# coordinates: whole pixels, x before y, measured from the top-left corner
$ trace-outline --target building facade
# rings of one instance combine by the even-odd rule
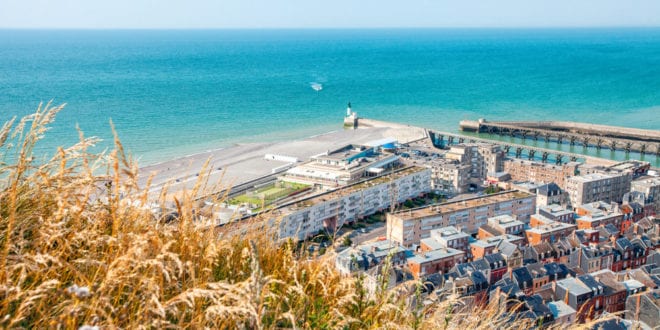
[[[273,211],[274,221],[279,222],[279,239],[291,238],[304,239],[323,231],[333,232],[343,225],[388,208],[389,206],[426,193],[431,190],[430,182],[431,170],[421,167],[409,167],[390,174],[368,180],[333,191],[285,205]]]
[[[605,174],[603,173],[595,173],[584,175],[574,176],[567,179],[565,189],[568,193],[570,202],[573,208],[583,204],[601,201],[609,203],[614,202],[620,203],[624,195],[630,191],[631,185],[631,174],[626,172],[620,173]]]
[[[646,204],[652,204],[655,212],[660,212],[660,177],[650,177],[648,178],[643,178],[639,180],[636,180],[631,183],[631,191],[639,192],[645,194],[646,200]]]
[[[536,196],[531,194],[518,191],[507,191],[486,196],[467,199],[459,201],[437,204],[425,207],[401,211],[387,214],[387,232],[388,238],[405,246],[419,243],[421,239],[430,237],[431,230],[443,227],[454,226],[467,234],[476,234],[480,226],[487,224],[488,218],[503,215],[511,215],[523,222],[529,222],[529,216],[535,212]]]
[[[513,181],[531,181],[537,183],[548,183],[555,182],[561,189],[565,189],[566,183],[566,179],[577,174],[577,170],[580,164],[576,162],[571,162],[561,165],[557,165],[522,159],[513,158],[509,158],[503,161],[503,169],[510,174]]]

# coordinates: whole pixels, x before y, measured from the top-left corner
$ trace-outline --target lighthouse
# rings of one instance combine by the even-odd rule
[[[349,101],[347,107],[346,111],[346,115],[344,119],[344,128],[350,128],[354,129],[357,128],[358,122],[358,118],[356,113],[352,111],[351,103]]]

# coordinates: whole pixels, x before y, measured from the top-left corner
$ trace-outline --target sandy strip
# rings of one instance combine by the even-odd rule
[[[139,184],[144,187],[149,176],[155,175],[149,190],[156,196],[165,184],[169,185],[168,191],[174,192],[192,188],[198,180],[198,174],[206,161],[210,161],[211,174],[208,182],[216,188],[212,190],[220,190],[220,186],[236,185],[271,174],[271,170],[288,163],[264,159],[265,154],[274,154],[295,157],[302,161],[307,161],[309,157],[353,143],[358,144],[389,137],[397,138],[401,143],[424,138],[424,130],[420,128],[380,122],[375,125],[365,120],[364,128],[353,130],[340,130],[314,136],[300,140],[269,143],[261,143],[239,144],[232,147],[192,155],[140,168],[139,175]]]

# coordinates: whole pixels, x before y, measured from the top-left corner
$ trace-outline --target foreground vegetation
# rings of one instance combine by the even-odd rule
[[[318,259],[299,255],[292,244],[276,245],[269,234],[261,232],[243,236],[223,237],[193,214],[194,198],[200,191],[204,177],[200,173],[200,184],[175,198],[178,217],[174,222],[165,223],[154,217],[149,208],[147,188],[137,186],[137,167],[124,153],[121,143],[115,138],[115,150],[99,155],[89,154],[86,149],[96,141],[81,136],[79,144],[66,149],[59,149],[51,160],[38,164],[33,161],[32,148],[44,135],[47,126],[61,108],[48,105],[18,122],[10,121],[0,129],[1,157],[9,163],[0,164],[0,328],[152,328],[337,328],[350,329],[373,328],[449,328],[453,329],[526,328],[529,324],[509,323],[493,308],[458,311],[456,301],[422,305],[419,299],[400,299],[419,296],[418,284],[412,282],[405,291],[379,289],[374,295],[368,295],[362,279],[342,276],[334,269],[331,252]]]

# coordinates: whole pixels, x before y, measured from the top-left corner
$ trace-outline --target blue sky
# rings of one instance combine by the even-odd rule
[[[660,0],[415,0],[97,0],[0,0],[0,28],[79,28],[96,29],[119,28],[369,28],[392,27],[571,27],[660,26]]]

